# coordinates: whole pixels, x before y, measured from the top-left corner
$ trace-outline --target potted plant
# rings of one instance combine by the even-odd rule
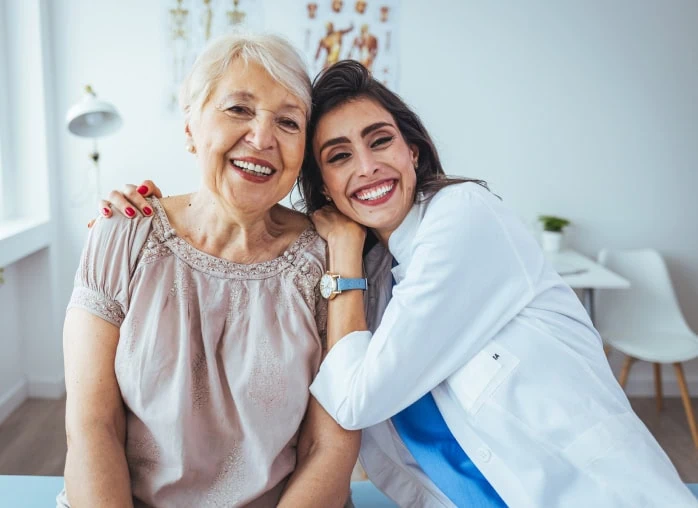
[[[560,250],[561,243],[562,239],[563,231],[566,226],[570,225],[570,221],[566,219],[554,216],[546,215],[538,216],[543,226],[542,239],[542,249],[549,252],[556,252]]]

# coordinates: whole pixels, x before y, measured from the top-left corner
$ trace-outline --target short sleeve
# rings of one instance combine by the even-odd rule
[[[136,266],[137,259],[150,230],[151,218],[130,219],[116,215],[110,219],[98,218],[89,232],[86,244],[83,250],[74,282],[74,287],[68,308],[80,308],[120,328],[128,309],[130,281]]]

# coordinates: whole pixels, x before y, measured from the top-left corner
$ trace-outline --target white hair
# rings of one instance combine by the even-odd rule
[[[233,60],[239,57],[246,63],[251,60],[262,66],[269,75],[305,105],[307,118],[309,118],[311,107],[311,83],[303,59],[294,47],[282,37],[271,34],[234,32],[214,39],[197,58],[181,87],[179,101],[184,114],[188,118],[194,110],[199,112],[208,99],[213,89]]]

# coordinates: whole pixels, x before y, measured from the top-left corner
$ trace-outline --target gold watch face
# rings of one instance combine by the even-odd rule
[[[330,274],[326,273],[321,277],[320,282],[320,290],[321,296],[326,299],[330,299],[333,295],[336,290],[336,280]]]

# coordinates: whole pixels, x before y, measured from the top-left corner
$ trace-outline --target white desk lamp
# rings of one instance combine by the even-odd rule
[[[99,153],[97,149],[97,139],[114,133],[121,127],[122,123],[121,117],[116,109],[111,103],[98,99],[91,86],[87,84],[83,98],[68,110],[66,117],[67,128],[72,134],[82,137],[93,138],[93,150],[90,157],[94,164],[96,176],[97,195],[101,198],[99,166]]]

